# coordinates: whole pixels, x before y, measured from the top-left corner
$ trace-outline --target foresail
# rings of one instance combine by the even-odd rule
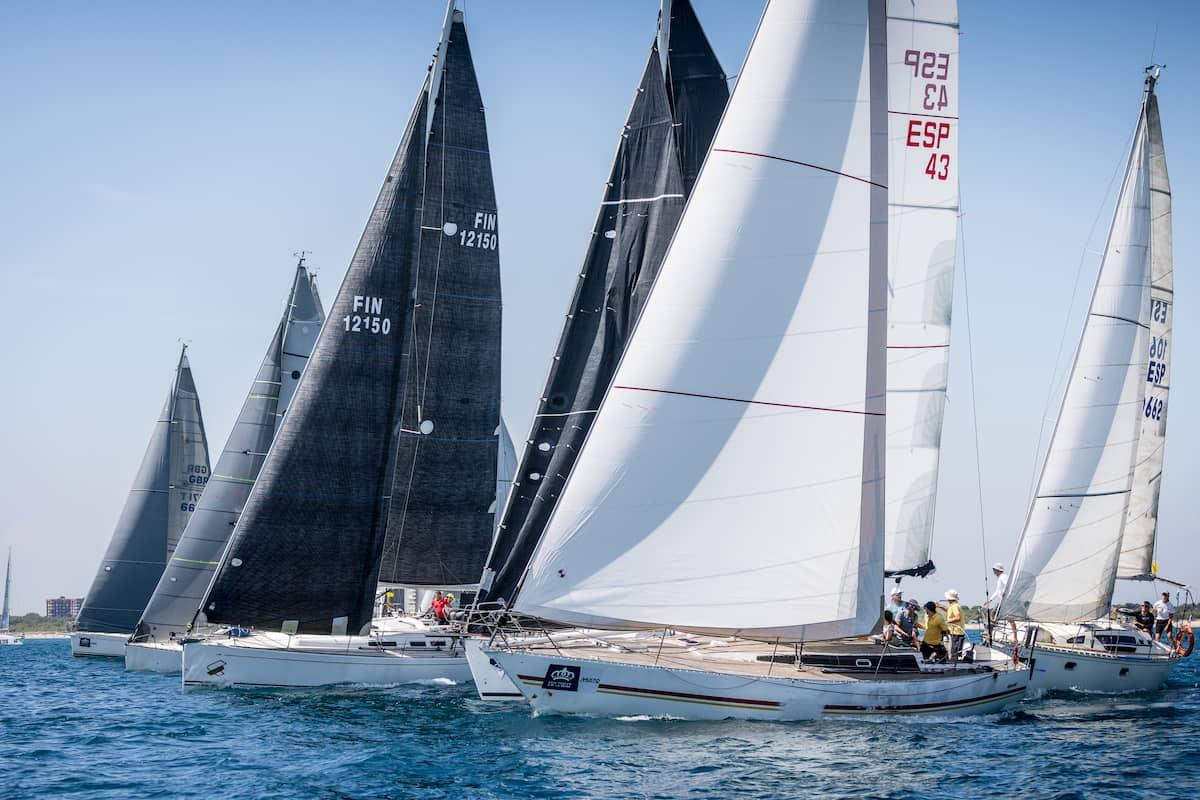
[[[518,465],[518,460],[512,438],[502,417],[499,432],[499,439],[496,490],[496,499],[493,509],[498,527],[501,517],[501,513],[505,506],[513,484],[513,477]]]
[[[357,631],[370,622],[375,590],[373,569],[382,546],[391,476],[392,432],[397,425],[403,376],[402,343],[409,316],[422,194],[427,86],[421,92],[350,265],[291,404],[249,496],[201,609],[208,621],[317,633]]]
[[[168,503],[172,500],[170,458],[171,414],[179,369],[177,368],[142,461],[104,556],[85,598],[76,621],[79,630],[95,632],[128,633],[133,630],[164,568],[167,556]]]
[[[946,404],[958,208],[958,103],[959,37],[957,0],[888,0],[889,183],[888,382],[887,419],[887,503],[885,527],[885,570],[892,574],[925,574],[932,570],[931,552],[943,416]]]
[[[425,188],[412,316],[406,339],[407,376],[397,438],[387,533],[379,570],[379,581],[414,586],[460,587],[477,583],[494,531],[500,391],[501,298],[497,212],[484,111],[462,15],[455,11],[438,59],[442,69],[427,143]]]
[[[1174,310],[1171,198],[1157,99],[1151,87],[1146,100],[1146,118],[1149,174],[1150,242],[1150,292],[1149,343],[1146,353],[1145,385],[1135,466],[1127,520],[1123,535],[1117,578],[1148,578],[1155,574],[1154,558],[1160,486],[1163,469],[1171,357],[1170,348]]]
[[[190,521],[159,580],[134,633],[134,641],[150,639],[165,641],[183,634],[194,617],[270,447],[276,431],[321,327],[322,313],[306,269],[301,266],[296,269],[283,317],[279,322],[223,450],[211,474],[189,476],[188,482],[196,491],[203,490]],[[280,368],[283,363],[293,368],[285,371]]]
[[[199,400],[186,352],[181,358],[170,416],[169,490],[166,556],[168,560],[174,552],[185,529],[191,520],[204,490],[210,467],[206,437]]]
[[[1096,618],[1108,612],[1126,518],[1139,436],[1148,343],[1149,302],[1150,176],[1145,113],[1139,120],[1091,304],[1034,501],[1016,554],[1012,578],[1000,612],[1006,616],[1050,622],[1069,622]]]
[[[657,272],[684,206],[683,184],[672,127],[673,120],[656,45],[651,48],[635,98],[625,125],[575,293],[538,406],[534,420],[482,584],[487,600],[511,599],[572,468]]]
[[[517,612],[587,627],[670,627],[790,640],[863,634],[877,618],[883,556],[883,490],[887,257],[886,48],[882,2],[774,0],[764,14],[728,108],[646,306],[516,599]]]

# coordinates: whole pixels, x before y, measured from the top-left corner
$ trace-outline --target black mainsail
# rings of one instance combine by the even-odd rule
[[[688,186],[696,177],[728,98],[724,75],[687,0],[675,0],[659,19],[669,19],[667,73],[675,79],[668,87],[657,42],[652,46],[619,145],[581,274],[504,512],[481,582],[480,599],[512,602],[519,582],[568,477],[653,282],[682,213]]]
[[[300,379],[320,330],[324,317],[313,281],[302,260],[296,268],[284,311],[212,475],[196,478],[205,487],[193,515],[158,582],[134,632],[132,641],[168,641],[186,633],[231,535]]]
[[[498,429],[500,422],[501,301],[497,214],[484,111],[462,15],[455,11],[444,45],[427,146],[424,200],[408,352],[407,374],[385,546],[378,580],[413,586],[453,587],[476,584],[492,540],[495,518]]]
[[[184,345],[171,386],[140,467],[105,554],[76,621],[78,630],[101,633],[132,633],[201,496],[209,471],[208,451],[199,400]]]
[[[369,626],[378,580],[443,585],[474,581],[491,537],[495,503],[499,389],[500,300],[496,212],[482,108],[461,12],[450,8],[437,55],[393,164],[291,407],[248,500],[201,609],[207,621],[316,634],[355,633]]]

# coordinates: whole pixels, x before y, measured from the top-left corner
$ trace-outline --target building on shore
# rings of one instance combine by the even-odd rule
[[[74,619],[78,614],[83,604],[84,598],[69,598],[61,596],[56,598],[48,598],[46,601],[46,616],[52,618],[63,618]]]

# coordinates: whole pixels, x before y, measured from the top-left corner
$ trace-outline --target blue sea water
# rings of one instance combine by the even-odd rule
[[[182,694],[179,677],[127,672],[117,660],[72,659],[65,640],[31,640],[21,647],[0,647],[0,797],[5,798],[376,798],[997,798],[1192,798],[1200,793],[1200,657],[1183,662],[1163,692],[1117,697],[1065,695],[1026,701],[1015,715],[955,720],[907,719],[773,723],[531,718],[527,707],[481,704],[468,686],[412,686],[382,690],[286,691],[193,690]]]

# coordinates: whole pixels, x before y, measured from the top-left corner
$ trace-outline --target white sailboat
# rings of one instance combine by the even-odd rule
[[[1013,622],[995,627],[993,640],[1033,660],[1032,688],[1113,692],[1153,689],[1161,685],[1182,655],[1175,643],[1159,643],[1134,626],[1108,617],[1116,579],[1155,580],[1153,560],[1164,453],[1174,296],[1171,239],[1171,197],[1155,86],[1161,70],[1150,66],[1132,146],[1089,311],[1039,483],[1017,551],[1011,581],[997,615]]]
[[[10,632],[10,598],[11,576],[11,547],[7,558],[2,612],[0,612],[0,645],[19,645],[24,643],[24,634],[14,634]]]
[[[506,645],[499,636],[482,652],[515,682],[536,712],[789,720],[852,714],[975,714],[1006,710],[1022,698],[1030,671],[1007,662],[937,664],[880,649],[872,657],[823,645],[824,664],[810,661],[809,643],[865,634],[879,617],[884,566],[884,489],[888,247],[888,38],[958,27],[954,2],[770,0],[723,120],[645,309],[514,601],[514,613],[584,628],[659,631],[628,641]],[[928,76],[935,100],[958,52],[910,46],[917,57],[892,66]],[[953,166],[937,152],[939,126],[919,119],[911,144],[937,157],[913,169],[941,181]]]

